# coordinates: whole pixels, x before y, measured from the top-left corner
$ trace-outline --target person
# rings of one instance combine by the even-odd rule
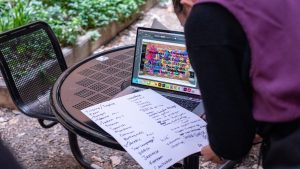
[[[0,141],[0,166],[1,166],[0,168],[11,169],[22,169],[22,167],[16,160],[7,147],[5,147],[5,146],[1,140]]]
[[[224,159],[237,160],[245,156],[251,148],[255,133],[260,134],[263,138],[261,149],[264,168],[300,168],[300,77],[300,65],[299,49],[300,39],[300,9],[299,11],[300,1],[294,0],[288,1],[276,0],[272,1],[252,0],[231,1],[227,0],[173,0],[174,10],[184,28],[187,50],[193,67],[196,73],[205,106],[209,144],[200,151],[204,159],[221,164]]]

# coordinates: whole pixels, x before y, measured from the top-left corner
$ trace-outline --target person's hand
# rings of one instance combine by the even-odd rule
[[[205,161],[210,161],[214,163],[221,164],[225,163],[225,160],[222,159],[214,153],[210,146],[211,145],[206,145],[208,146],[204,146],[201,150],[201,153],[204,160]]]

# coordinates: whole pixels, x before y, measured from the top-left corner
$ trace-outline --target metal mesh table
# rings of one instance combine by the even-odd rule
[[[132,45],[110,50],[93,56],[67,69],[58,79],[52,89],[51,96],[52,108],[59,122],[70,131],[69,136],[70,140],[77,141],[74,134],[77,134],[87,139],[104,146],[119,150],[124,150],[118,142],[83,114],[80,110],[99,103],[109,100],[119,92],[121,91],[121,87],[124,82],[130,81],[131,76],[134,51],[134,46]],[[184,168],[191,169],[196,169],[199,165],[199,157],[197,153],[184,159]],[[90,164],[81,155],[78,145],[75,144],[70,146],[72,151],[79,163],[87,168],[93,168],[88,166]],[[219,167],[219,169],[228,169],[233,167],[238,162],[234,161],[228,161],[227,163]]]

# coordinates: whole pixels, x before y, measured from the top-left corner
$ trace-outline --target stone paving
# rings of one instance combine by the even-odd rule
[[[0,108],[0,138],[5,141],[8,147],[9,146],[17,159],[25,169],[82,169],[82,168],[73,157],[69,146],[67,132],[61,125],[57,125],[49,129],[44,129],[40,127],[36,119],[27,117],[15,110],[11,110],[4,108]],[[95,53],[119,46],[133,44],[135,40],[136,27],[141,26],[150,27],[153,19],[157,19],[167,27],[173,30],[183,31],[173,12],[170,3],[167,5],[158,5],[156,6],[146,13],[136,22],[127,29],[119,34],[117,37],[108,44],[99,48]],[[95,144],[82,138],[79,138],[80,147],[83,153],[100,169],[137,169],[141,168],[127,153],[106,148]],[[257,153],[258,146],[255,146],[247,158],[238,166],[236,168],[241,169],[252,168],[254,169],[262,167],[257,166]],[[216,168],[217,166],[208,162],[203,162],[201,158],[200,159],[201,169],[205,169]]]

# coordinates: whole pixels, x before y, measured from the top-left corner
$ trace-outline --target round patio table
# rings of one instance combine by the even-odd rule
[[[94,168],[91,164],[82,154],[78,145],[77,136],[78,135],[97,144],[118,150],[125,151],[122,147],[116,140],[97,125],[81,112],[81,110],[94,105],[111,99],[129,84],[132,73],[132,66],[134,57],[134,45],[130,45],[109,50],[92,56],[72,66],[62,73],[53,86],[51,93],[51,105],[54,113],[58,120],[68,131],[70,147],[73,154],[77,161],[84,167],[90,169]],[[183,160],[183,167],[186,169],[199,169],[199,154],[193,154]],[[219,167],[219,169],[226,169],[231,168],[237,163],[233,161],[229,161],[224,165]],[[173,166],[173,168],[178,168],[178,163]]]

